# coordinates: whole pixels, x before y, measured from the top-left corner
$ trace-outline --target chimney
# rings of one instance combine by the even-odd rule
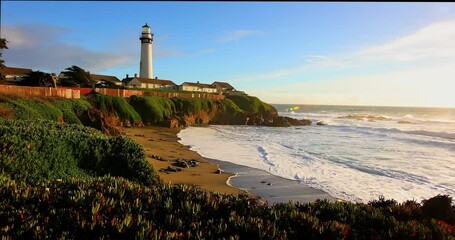
[[[135,72],[134,77],[137,78],[137,73],[136,74]]]
[[[126,74],[126,78],[129,78],[129,74]]]

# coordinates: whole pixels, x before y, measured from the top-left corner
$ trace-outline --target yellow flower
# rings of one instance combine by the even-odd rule
[[[45,191],[49,192],[50,190],[50,188],[45,188]]]

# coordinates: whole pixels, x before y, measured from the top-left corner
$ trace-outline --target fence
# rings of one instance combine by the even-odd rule
[[[55,88],[49,87],[32,87],[9,85],[0,85],[0,93],[15,95],[28,96],[35,96],[58,97],[73,99],[78,99],[82,93],[82,95],[89,94],[94,89],[90,88],[62,87]],[[168,92],[151,92],[139,90],[118,89],[102,88],[95,88],[96,92],[111,96],[115,96],[128,98],[134,95],[138,95],[157,96],[171,98],[175,97],[182,98],[201,98],[208,99],[221,100],[226,97],[222,95],[203,93],[190,93]]]
[[[171,98],[175,97],[182,98],[201,98],[208,99],[221,100],[225,98],[225,96],[224,95],[220,95],[203,93],[184,93],[166,92],[144,92],[144,95],[153,96],[157,96]]]
[[[225,95],[220,95],[204,93],[190,93],[168,92],[158,92],[148,91],[136,90],[122,89],[100,88],[95,88],[96,92],[111,96],[125,97],[127,98],[133,95],[138,95],[157,96],[171,98],[175,97],[182,98],[203,98],[208,99],[221,100],[225,98]],[[81,95],[89,94],[94,89],[89,88],[65,87],[60,87],[58,88],[66,89],[79,90]]]
[[[95,88],[96,92],[111,96],[125,97],[128,98],[132,96],[133,95],[144,95],[144,91],[136,90],[119,89],[101,88]]]
[[[71,89],[60,88],[44,87],[28,87],[24,86],[6,85],[0,85],[0,93],[11,95],[28,96],[37,96],[54,97],[58,97],[72,99],[79,99],[81,94],[79,90]]]

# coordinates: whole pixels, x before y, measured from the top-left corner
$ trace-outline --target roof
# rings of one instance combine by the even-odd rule
[[[209,84],[197,83],[188,82],[184,82],[183,84],[182,82],[182,85],[187,84],[185,85],[191,86],[203,88],[216,88],[214,87],[213,86]]]
[[[215,82],[211,85],[217,85],[222,88],[225,88],[227,90],[231,90],[235,88],[233,87],[228,83],[226,82]]]
[[[97,81],[104,81],[102,80],[109,82],[117,83],[121,83],[121,82],[118,78],[114,76],[102,75],[94,74],[90,74],[92,80]]]
[[[4,74],[5,75],[26,75],[31,72],[32,72],[32,69],[22,68],[7,67],[5,66],[4,68],[0,68],[0,73]]]
[[[158,79],[154,78],[156,79],[143,78],[135,77],[133,78],[125,78],[124,80],[125,82],[129,82],[134,79],[136,79],[142,83],[154,84],[167,85],[176,85],[175,83],[170,80]]]

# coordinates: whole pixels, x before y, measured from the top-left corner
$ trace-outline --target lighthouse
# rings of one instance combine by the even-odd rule
[[[143,78],[149,78],[149,79],[153,78],[152,57],[152,49],[153,33],[151,33],[151,30],[147,23],[143,26],[142,25],[142,30],[140,39],[141,43],[141,49],[140,70],[140,77]]]

